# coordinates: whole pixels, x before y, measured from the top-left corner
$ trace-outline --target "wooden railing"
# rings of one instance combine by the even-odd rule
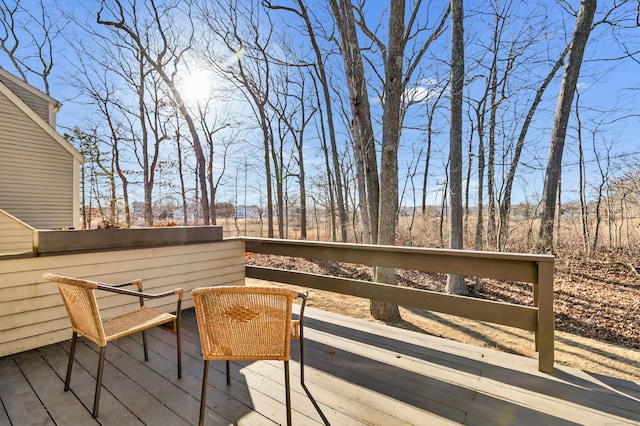
[[[514,327],[535,332],[536,349],[539,353],[539,371],[553,373],[554,359],[554,328],[553,295],[554,260],[553,256],[387,246],[250,238],[243,238],[246,252],[289,256],[317,260],[322,260],[432,272],[528,283],[533,284],[533,307],[467,297],[364,281],[287,270],[246,265],[246,277],[292,284],[372,299]]]

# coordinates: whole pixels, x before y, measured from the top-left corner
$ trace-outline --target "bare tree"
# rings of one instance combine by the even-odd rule
[[[500,205],[500,221],[498,241],[498,247],[500,251],[505,248],[509,231],[509,221],[511,213],[512,189],[517,169],[519,165],[526,138],[530,125],[537,110],[542,100],[542,96],[558,71],[562,66],[570,47],[570,43],[560,54],[558,58],[540,86],[539,86],[527,112],[527,114],[520,129],[513,156],[511,160],[504,186],[503,196]]]
[[[576,134],[578,153],[579,186],[580,215],[582,227],[582,234],[583,250],[588,253],[590,249],[589,244],[590,239],[589,235],[588,218],[588,206],[586,200],[586,179],[583,141],[582,122],[580,112],[580,95],[579,90],[576,90],[575,101]]]
[[[351,2],[347,0],[329,0],[333,16],[340,34],[340,49],[343,60],[351,108],[352,119],[350,124],[355,160],[360,169],[358,173],[358,181],[360,200],[361,223],[364,228],[369,230],[369,234],[364,233],[364,243],[377,243],[378,238],[379,194],[379,179],[374,134],[371,122],[371,115],[368,91],[360,47],[357,34],[354,13]]]
[[[56,62],[55,58],[58,47],[58,39],[63,33],[69,21],[62,13],[57,13],[56,9],[45,5],[41,0],[35,6],[33,0],[29,0],[23,4],[23,0],[0,0],[0,51],[4,52],[20,77],[28,83],[31,76],[36,76],[41,80],[44,93],[50,94],[50,79],[53,68]]]
[[[463,0],[451,0],[451,44],[452,48],[451,65],[451,94],[449,171],[450,217],[450,249],[463,249],[462,196],[462,108],[465,69],[464,64],[464,53]],[[463,277],[449,274],[447,279],[446,290],[449,293],[463,295],[469,293]]]
[[[562,158],[567,129],[573,98],[577,84],[586,45],[591,31],[597,4],[597,0],[582,0],[581,5],[576,17],[576,23],[571,42],[571,46],[561,85],[553,124],[549,154],[545,176],[542,197],[542,210],[538,235],[539,239],[538,246],[540,252],[553,252],[554,227],[558,186],[561,174]]]
[[[174,140],[176,145],[177,165],[178,176],[182,209],[182,225],[185,226],[188,224],[188,193],[187,186],[185,182],[185,170],[187,166],[186,157],[187,157],[184,136],[182,132],[182,127],[183,123],[180,119],[179,111],[175,110],[175,112],[171,118],[171,126],[173,135],[172,139]],[[168,129],[164,133],[169,134]]]
[[[330,86],[325,65],[325,56],[321,49],[313,22],[310,9],[303,0],[296,0],[297,8],[280,5],[276,5],[269,1],[264,2],[268,7],[277,10],[285,10],[293,13],[303,20],[305,31],[309,38],[315,57],[314,69],[316,73],[322,89],[323,99],[327,116],[326,120],[329,139],[330,156],[333,167],[333,174],[329,174],[328,177],[334,184],[329,186],[331,192],[336,194],[338,214],[340,223],[341,235],[341,241],[347,242],[347,227],[348,223],[344,197],[344,191],[340,178],[339,161],[335,127],[333,115],[333,107],[330,92]]]
[[[213,113],[213,102],[214,98],[209,97],[202,102],[197,102],[197,118],[204,133],[204,137],[206,144],[207,153],[206,157],[207,161],[207,181],[209,189],[210,210],[211,224],[215,225],[217,222],[216,201],[217,195],[217,190],[224,178],[227,167],[228,151],[233,145],[234,137],[228,140],[221,138],[217,138],[221,143],[215,143],[216,140],[215,135],[231,126],[230,117],[224,113],[222,119],[219,119],[217,113]],[[214,177],[214,165],[215,159],[218,159],[219,164],[217,176]],[[218,152],[216,147],[222,148]],[[219,155],[215,155],[216,151]]]
[[[445,93],[446,89],[448,86],[448,80],[446,84],[441,84],[436,96],[431,105],[426,106],[427,123],[426,130],[427,133],[425,159],[425,166],[422,185],[423,187],[421,200],[422,214],[425,215],[427,204],[426,200],[428,187],[428,178],[432,156],[433,137],[436,132],[435,123],[435,114],[438,108],[440,101]]]
[[[385,61],[384,107],[382,121],[382,145],[380,175],[380,189],[378,239],[378,244],[389,245],[395,245],[398,208],[398,151],[401,130],[400,109],[404,88],[403,80],[404,50],[406,45],[405,24],[405,0],[395,0],[390,3],[389,20],[389,33]],[[372,300],[370,309],[374,318],[390,321],[398,321],[400,317],[398,306],[380,301]],[[390,268],[379,268],[374,269],[375,281],[384,283],[395,284],[395,270]]]
[[[93,191],[94,183],[98,178],[94,160],[99,154],[98,152],[99,148],[96,139],[90,134],[78,128],[74,128],[71,132],[63,135],[66,140],[78,149],[78,150],[88,161],[83,164],[80,169],[80,196],[82,225],[82,229],[90,229],[92,224]]]
[[[132,10],[126,11],[120,0],[103,0],[97,16],[97,23],[124,33],[135,43],[139,52],[167,86],[170,91],[181,114],[185,120],[189,129],[196,154],[198,175],[201,188],[201,204],[205,226],[211,223],[206,175],[206,163],[200,140],[194,121],[185,104],[181,93],[176,83],[176,79],[178,72],[178,66],[183,59],[184,54],[191,48],[194,38],[194,28],[189,14],[180,14],[179,18],[172,17],[170,11],[176,11],[177,7],[160,8],[154,0],[146,0],[144,6],[150,13],[149,19],[139,20],[137,5],[133,5]],[[177,27],[176,22],[185,21],[191,25]]]
[[[386,45],[367,22],[363,2],[355,8],[350,2],[331,0],[331,7],[341,38],[341,48],[351,101],[352,129],[357,160],[359,150],[364,153],[361,158],[365,158],[367,193],[373,241],[379,244],[395,245],[398,209],[398,151],[404,114],[405,90],[426,51],[440,35],[448,14],[448,8],[436,25],[431,28],[419,21],[420,1],[412,3],[408,11],[404,1],[394,1],[390,3]],[[380,98],[383,102],[381,158],[379,185],[372,186],[371,170],[378,169],[372,144],[374,133],[368,133],[371,128],[371,117],[362,62],[363,58],[355,29],[356,23],[378,52],[384,73],[384,77],[374,71],[381,84]],[[375,318],[390,321],[400,319],[397,306],[371,300],[371,312]],[[395,285],[395,271],[387,268],[376,268],[374,280]],[[408,44],[415,41],[415,35],[428,30],[432,32],[424,42],[406,58]],[[373,205],[372,199],[377,199],[377,205]],[[377,216],[377,228],[373,221]],[[357,20],[353,14],[357,11]]]
[[[296,163],[296,170],[287,170],[287,176],[297,176],[300,201],[299,207],[301,239],[307,239],[307,222],[306,179],[304,155],[306,129],[318,109],[313,105],[317,102],[317,98],[312,98],[308,92],[307,83],[304,67],[292,67],[298,79],[291,78],[288,70],[280,74],[284,77],[283,86],[276,88],[276,103],[282,105],[283,100],[291,99],[289,108],[281,108],[277,105],[273,105],[279,120],[284,126],[293,143],[294,154],[292,157]],[[294,52],[290,53],[289,57],[294,57]]]
[[[273,129],[271,123],[271,114],[268,110],[268,103],[272,89],[272,62],[269,51],[273,34],[273,26],[266,16],[260,15],[260,6],[251,4],[241,5],[235,0],[227,0],[224,7],[210,7],[203,4],[199,10],[199,15],[209,33],[202,53],[203,59],[237,88],[242,96],[248,103],[255,118],[262,137],[263,161],[265,172],[265,184],[260,187],[266,189],[267,213],[267,237],[274,238],[274,199],[273,192],[274,178],[277,191],[279,181],[278,172],[278,165],[273,163],[278,158],[273,149]],[[218,52],[221,45],[225,52]]]

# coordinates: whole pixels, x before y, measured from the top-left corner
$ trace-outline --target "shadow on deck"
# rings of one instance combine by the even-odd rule
[[[308,388],[332,425],[452,424],[487,425],[640,424],[640,384],[588,373],[558,365],[552,375],[539,372],[535,360],[330,313],[307,307],[305,322],[305,380]],[[144,363],[140,335],[110,343],[107,350],[99,417],[95,421],[88,410],[92,407],[97,354],[93,344],[78,344],[70,392],[62,392],[69,345],[68,341],[5,357],[0,359],[0,425],[116,424],[185,425],[197,423],[203,364],[193,309],[183,311],[183,379],[176,379],[174,336],[159,329],[149,331],[150,359]],[[282,362],[232,362],[232,385],[226,386],[224,362],[212,362],[210,366],[206,424],[285,424],[284,381]],[[321,419],[299,384],[298,345],[293,341],[291,374],[293,424],[322,424]]]

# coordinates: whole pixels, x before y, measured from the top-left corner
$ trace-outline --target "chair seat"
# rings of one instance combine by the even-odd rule
[[[175,326],[176,315],[159,311],[154,309],[143,306],[137,310],[110,318],[103,321],[103,326],[107,343],[108,342],[145,330],[161,325],[174,322],[174,332]]]

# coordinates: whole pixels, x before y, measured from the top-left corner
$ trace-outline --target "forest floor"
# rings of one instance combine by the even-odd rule
[[[599,260],[564,260],[556,258],[554,298],[555,326],[555,357],[557,363],[604,375],[640,382],[640,276],[635,266],[630,262],[609,259]],[[470,344],[536,358],[533,333],[517,329],[454,316],[410,308],[400,307],[402,321],[392,325]],[[311,261],[299,258],[253,254],[246,259],[249,264],[366,280],[371,280],[370,267],[323,261]],[[376,322],[370,315],[368,299],[311,289],[308,305],[328,311]],[[500,282],[483,279],[479,291],[470,286],[470,297],[507,302],[531,306],[533,301],[531,284]],[[409,271],[397,271],[398,285],[444,292],[447,275]]]

